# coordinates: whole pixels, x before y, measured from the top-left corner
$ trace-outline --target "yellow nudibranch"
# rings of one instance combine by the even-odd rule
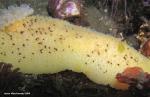
[[[128,45],[124,42],[114,37],[97,32],[90,29],[84,28],[79,26],[73,25],[65,21],[57,19],[54,19],[50,17],[38,16],[28,16],[28,17],[16,21],[11,24],[1,28],[0,33],[0,62],[12,63],[13,68],[20,68],[20,71],[24,73],[40,74],[47,73],[55,73],[66,70],[71,70],[76,72],[80,72],[84,73],[87,77],[98,84],[109,85],[114,88],[120,89],[124,89],[125,87],[121,85],[117,86],[116,74],[123,72],[127,67],[138,67],[142,68],[145,72],[150,73],[150,60],[142,55],[137,51]]]

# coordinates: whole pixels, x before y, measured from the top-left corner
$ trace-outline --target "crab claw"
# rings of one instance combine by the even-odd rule
[[[116,76],[116,78],[119,82],[127,84],[130,86],[133,86],[139,89],[148,89],[149,88],[150,90],[150,74],[147,73],[142,70],[141,68],[137,67],[129,67],[131,68],[126,68],[123,73],[118,73]]]

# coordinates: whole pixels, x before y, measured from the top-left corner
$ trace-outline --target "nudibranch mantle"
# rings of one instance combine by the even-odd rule
[[[122,41],[109,35],[107,35],[94,31],[90,29],[74,25],[62,20],[56,19],[50,17],[38,16],[29,16],[22,19],[16,21],[7,26],[1,27],[0,32],[0,62],[12,63],[13,68],[20,68],[20,71],[26,73],[38,74],[49,73],[56,73],[65,70],[71,70],[77,72],[81,72],[85,74],[88,78],[95,82],[100,84],[109,85],[114,88],[125,89],[123,86],[117,85],[116,74],[123,72],[126,68],[131,67],[137,67],[142,68],[144,72],[150,73],[150,60],[142,55],[137,51]]]

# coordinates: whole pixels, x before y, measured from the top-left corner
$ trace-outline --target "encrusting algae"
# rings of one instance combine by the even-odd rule
[[[85,74],[88,78],[95,82],[100,84],[109,85],[114,88],[121,89],[127,88],[121,85],[119,86],[115,84],[117,84],[116,75],[124,71],[128,67],[138,67],[142,68],[145,72],[150,73],[150,60],[142,55],[134,49],[125,43],[118,39],[111,36],[100,33],[89,29],[74,25],[62,20],[56,19],[49,17],[39,16],[29,16],[22,19],[17,20],[6,26],[1,27],[0,34],[0,62],[12,63],[13,68],[20,68],[20,71],[24,73],[42,74],[45,73],[55,73],[66,70],[72,70],[76,72],[81,72]]]

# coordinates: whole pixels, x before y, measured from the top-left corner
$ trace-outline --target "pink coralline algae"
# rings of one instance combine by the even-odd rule
[[[48,9],[50,13],[51,13],[53,17],[62,18],[63,19],[71,17],[80,17],[81,13],[82,6],[83,6],[80,0],[49,0],[48,5]]]
[[[85,21],[84,16],[83,0],[49,0],[48,5],[48,10],[51,16],[55,18],[59,18],[61,19],[68,20],[68,21],[73,23],[77,25],[87,26],[89,24],[87,23],[89,22]]]

